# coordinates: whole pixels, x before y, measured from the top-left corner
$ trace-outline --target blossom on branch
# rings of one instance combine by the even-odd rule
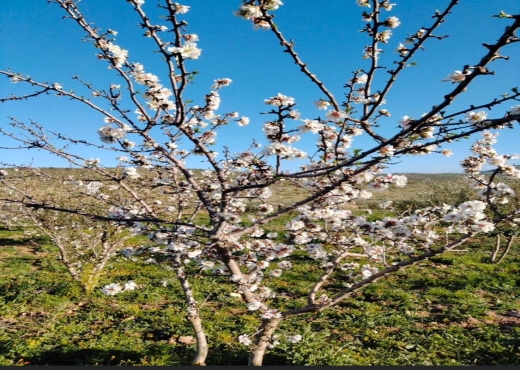
[[[292,105],[296,104],[294,98],[286,96],[280,93],[279,93],[274,97],[264,100],[264,103],[268,105],[279,106],[283,106]]]
[[[189,10],[190,6],[181,5],[178,3],[174,3],[174,8],[176,12],[176,13],[181,14],[186,14]]]
[[[391,28],[397,28],[401,23],[397,17],[393,16],[391,17],[390,17],[385,21],[384,22],[384,26]]]
[[[441,80],[443,82],[447,82],[451,81],[453,83],[459,83],[465,80],[466,76],[466,74],[458,70],[456,70],[445,79]]]
[[[332,121],[333,122],[340,122],[344,120],[344,119],[348,117],[348,115],[346,112],[342,111],[330,110],[332,111],[327,112],[326,116],[328,120]]]
[[[220,78],[222,79],[218,79],[214,80],[214,84],[211,87],[211,88],[216,90],[222,87],[229,86],[232,82],[232,80],[228,78]]]
[[[320,111],[321,110],[325,110],[331,105],[330,102],[323,100],[319,99],[321,100],[314,102],[314,103]]]
[[[234,15],[239,16],[247,20],[262,17],[263,15],[259,6],[257,6],[245,4],[240,7],[237,11],[235,11]]]
[[[470,112],[466,115],[465,119],[469,122],[474,125],[476,125],[486,120],[487,118],[487,112],[483,111],[479,111],[481,112]]]
[[[186,59],[197,59],[201,56],[202,49],[198,48],[196,43],[194,42],[186,42],[183,46],[179,47],[171,47],[167,48],[167,51],[174,54],[177,54]]]

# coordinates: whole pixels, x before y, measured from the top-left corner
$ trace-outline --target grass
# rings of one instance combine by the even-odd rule
[[[328,310],[316,315],[292,318],[282,324],[282,332],[303,334],[304,340],[296,345],[284,342],[266,355],[265,365],[520,365],[520,319],[512,314],[520,307],[520,254],[515,249],[504,263],[495,266],[485,263],[491,247],[482,249],[482,241],[468,247],[469,253],[450,253],[384,279],[349,298],[335,310]],[[195,346],[179,343],[180,336],[192,336],[191,330],[184,318],[184,305],[179,287],[171,271],[157,265],[138,263],[139,267],[126,259],[117,259],[100,282],[100,286],[113,282],[136,281],[142,288],[111,297],[105,296],[97,289],[89,296],[83,295],[75,281],[69,279],[52,246],[41,244],[39,248],[13,231],[0,230],[0,238],[3,242],[0,257],[0,365],[189,365]],[[205,278],[192,278],[198,301],[204,302],[201,309],[211,347],[208,365],[237,365],[247,363],[247,351],[235,340],[240,334],[253,331],[259,320],[250,315],[239,300],[229,295],[233,290],[224,277]],[[291,258],[295,268],[272,288],[279,293],[277,303],[283,308],[295,307],[303,302],[285,298],[305,292],[318,269],[302,255],[296,254]],[[167,280],[169,285],[164,286],[159,282]]]
[[[469,251],[445,254],[390,276],[354,294],[337,307],[311,316],[292,317],[281,324],[281,343],[266,355],[264,365],[520,365],[520,249],[516,244],[504,262],[498,265],[488,263],[492,245],[492,239],[482,238],[464,247]],[[107,266],[92,294],[85,294],[57,258],[57,250],[45,239],[32,237],[21,229],[0,229],[0,366],[25,365],[188,365],[195,352],[195,346],[181,339],[194,335],[185,318],[185,306],[181,289],[171,268],[166,264],[146,264],[143,259],[133,262],[120,256]],[[201,304],[201,314],[210,345],[207,365],[243,365],[247,363],[247,349],[236,341],[243,333],[254,333],[259,323],[258,315],[251,315],[240,300],[230,294],[236,291],[225,276],[217,276],[189,267],[196,298]],[[282,311],[305,304],[305,294],[319,274],[320,265],[299,251],[289,258],[294,267],[278,280],[266,283],[277,294],[271,303]],[[461,181],[462,175],[432,175],[408,174],[409,182],[405,193],[400,189],[374,193],[374,198],[352,206],[354,214],[367,214],[363,209],[387,200],[405,201],[429,188],[426,179],[442,184]],[[274,203],[286,204],[303,196],[303,191],[285,182],[274,190]],[[140,289],[106,297],[99,288],[113,282],[123,283],[134,280]],[[290,213],[268,223],[269,230],[283,232],[284,225],[295,216]],[[285,341],[282,333],[303,335],[303,341],[295,345]],[[368,220],[376,220],[391,215],[385,210],[374,209]],[[340,274],[331,282],[333,290],[342,287],[344,283]],[[79,170],[58,170],[64,176]],[[200,212],[200,220],[208,216]]]

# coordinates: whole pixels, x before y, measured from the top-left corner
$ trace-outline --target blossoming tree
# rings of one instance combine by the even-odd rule
[[[262,147],[252,137],[249,149],[237,153],[227,147],[222,156],[211,149],[223,125],[245,126],[254,122],[236,112],[219,112],[221,90],[233,82],[228,78],[217,78],[200,106],[183,97],[195,75],[186,62],[202,57],[197,34],[189,33],[183,17],[191,8],[168,0],[160,1],[164,24],[157,24],[145,14],[145,0],[129,0],[147,37],[151,38],[168,71],[162,78],[150,72],[116,41],[116,31],[96,29],[81,11],[79,1],[53,0],[84,31],[86,39],[97,47],[97,58],[107,63],[117,80],[104,89],[75,78],[99,100],[83,97],[57,83],[40,82],[21,73],[1,69],[1,74],[33,91],[1,98],[1,102],[29,99],[48,93],[68,98],[104,115],[104,125],[96,128],[100,142],[89,142],[46,130],[37,123],[11,118],[11,129],[1,127],[2,134],[19,143],[18,148],[34,148],[47,151],[96,176],[96,184],[70,176],[58,179],[66,191],[93,200],[71,205],[64,197],[36,194],[12,181],[15,172],[5,169],[0,174],[0,182],[11,191],[3,201],[36,210],[48,210],[123,225],[136,234],[148,235],[155,246],[148,251],[169,257],[186,297],[188,319],[197,339],[198,351],[193,363],[204,365],[209,345],[186,267],[195,264],[218,275],[227,275],[250,312],[260,318],[257,332],[241,334],[237,339],[250,349],[250,365],[261,365],[265,352],[279,342],[276,330],[284,319],[332,308],[353,293],[387,275],[444,252],[453,250],[479,233],[491,232],[501,222],[517,227],[519,210],[504,212],[501,207],[513,193],[510,187],[498,181],[497,173],[519,179],[520,171],[508,161],[516,156],[498,154],[494,148],[499,129],[512,128],[520,118],[519,91],[515,89],[484,104],[453,111],[448,106],[479,77],[490,74],[493,61],[507,57],[500,53],[519,40],[515,33],[520,26],[520,15],[499,14],[507,26],[495,43],[485,45],[481,59],[462,66],[446,78],[453,88],[418,119],[405,116],[391,135],[382,135],[378,121],[392,114],[385,107],[387,96],[403,71],[412,64],[412,58],[430,39],[443,39],[435,33],[459,1],[449,0],[445,8],[433,15],[430,25],[413,33],[398,45],[396,62],[390,67],[380,65],[380,55],[400,22],[396,16],[385,16],[395,5],[386,0],[357,0],[365,25],[363,31],[369,41],[361,56],[367,61],[349,77],[343,100],[334,95],[298,55],[293,41],[287,39],[274,21],[274,13],[283,3],[279,0],[244,0],[234,15],[252,22],[254,28],[269,31],[306,77],[322,94],[316,97],[316,109],[325,111],[323,116],[303,118],[296,109],[296,99],[281,93],[265,99],[269,118],[261,127],[268,144]],[[374,191],[406,186],[406,177],[383,172],[396,158],[433,153],[451,154],[449,143],[482,132],[462,166],[481,197],[461,204],[440,205],[370,222],[347,207],[357,199],[369,199]],[[320,275],[306,295],[306,302],[291,309],[281,309],[268,282],[282,278],[292,268],[291,255],[296,251],[304,251],[320,269]],[[84,157],[65,147],[59,148],[57,141],[113,152],[120,164],[115,168],[104,167],[98,160]],[[284,183],[301,190],[304,195],[298,201],[280,205],[270,201],[274,189]],[[189,169],[185,161],[194,154],[203,158],[207,169],[199,173]],[[304,152],[297,144],[302,135],[312,136],[316,143],[312,153]],[[370,137],[374,145],[361,149],[351,149],[358,135]],[[283,233],[270,229],[272,220],[289,217]],[[284,165],[295,158],[306,162],[297,170],[288,171]],[[486,162],[495,168],[490,178],[479,175]],[[104,294],[116,294],[124,288],[112,284],[103,288]],[[506,113],[496,116],[489,114],[492,108],[508,104]],[[284,338],[293,343],[302,339],[299,333],[290,333]],[[129,257],[139,252],[130,248],[123,252]],[[330,283],[334,279],[342,281],[341,287]],[[137,287],[131,281],[126,289]],[[45,170],[33,171],[37,177]],[[490,208],[491,218],[483,212]]]

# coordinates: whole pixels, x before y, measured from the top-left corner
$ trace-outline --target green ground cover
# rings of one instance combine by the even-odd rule
[[[356,293],[337,307],[312,316],[292,317],[281,324],[281,332],[302,334],[303,340],[296,345],[283,341],[264,358],[264,365],[520,365],[520,249],[517,241],[502,264],[489,264],[493,243],[492,237],[483,237],[462,248],[467,251],[453,252],[432,259],[388,277]],[[0,366],[11,365],[188,365],[195,352],[192,329],[185,318],[185,304],[180,286],[167,261],[151,264],[144,258],[132,261],[120,255],[107,265],[96,288],[91,294],[85,294],[58,259],[58,252],[49,239],[34,236],[22,228],[11,230],[0,228]],[[247,365],[248,350],[236,340],[243,333],[254,333],[259,323],[258,315],[252,315],[233,293],[236,289],[225,276],[215,276],[192,267],[189,276],[201,308],[201,314],[210,345],[207,365]],[[412,200],[457,202],[468,194],[461,175],[437,175],[407,174],[409,183],[405,190],[395,189],[374,194],[374,198],[351,206],[355,213],[366,214],[365,208],[372,208],[371,220],[388,216],[389,211],[376,209],[374,205],[387,200],[400,201],[404,210]],[[299,251],[288,258],[295,267],[268,285],[277,293],[275,305],[281,310],[302,306],[307,292],[321,270],[318,263]],[[138,284],[139,289],[112,296],[103,295],[100,288],[113,282],[124,283],[130,280]],[[274,189],[274,203],[292,202],[303,196],[287,183]],[[269,223],[269,230],[281,231],[293,215],[288,214]],[[344,287],[342,277],[339,273],[328,287],[331,291]],[[146,240],[127,240],[132,246]]]
[[[293,318],[282,325],[282,331],[302,333],[304,340],[296,345],[284,342],[266,355],[265,365],[320,365],[520,365],[520,253],[516,247],[501,265],[488,264],[491,245],[483,247],[487,241],[483,239],[468,246],[468,252],[450,253],[423,263],[380,281],[349,298],[338,309],[325,311],[315,316]],[[135,281],[141,288],[110,297],[96,289],[90,296],[85,296],[57,259],[55,249],[44,240],[31,240],[18,231],[0,230],[0,365],[185,365],[190,363],[195,347],[191,340],[191,329],[184,317],[184,304],[179,286],[171,270],[162,266],[116,258],[100,282],[100,287],[111,282]],[[211,347],[207,365],[238,365],[247,363],[247,351],[236,340],[239,334],[253,331],[258,322],[237,299],[229,294],[234,290],[225,277],[202,278],[205,272],[199,272],[192,280],[198,299],[202,304],[202,314]],[[276,298],[284,308],[294,307],[300,302],[289,298],[302,294],[309,286],[308,277],[318,273],[318,268],[313,261],[298,253],[289,258],[296,267],[273,288],[280,295]]]

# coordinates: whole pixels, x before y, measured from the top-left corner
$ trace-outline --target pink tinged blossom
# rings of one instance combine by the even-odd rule
[[[304,122],[304,125],[298,126],[298,129],[303,132],[311,131],[314,135],[315,134],[319,132],[323,129],[324,125],[318,121],[317,120],[313,120],[306,119],[301,121]]]
[[[453,74],[448,75],[448,78],[441,80],[443,82],[447,82],[451,81],[453,83],[459,83],[465,80],[466,76],[467,75],[458,70],[457,70],[452,73]]]
[[[447,157],[449,157],[454,154],[453,153],[452,151],[448,149],[445,149],[441,151],[441,155],[442,154]]]
[[[366,7],[370,8],[371,7],[369,1],[370,0],[356,0],[357,4],[358,5],[362,7]]]
[[[326,114],[327,119],[333,122],[339,122],[343,120],[348,116],[346,112],[342,111],[331,110]]]
[[[470,112],[466,115],[465,119],[472,124],[476,125],[477,124],[487,119],[487,112],[483,111],[479,111],[481,112]]]
[[[257,209],[260,213],[267,214],[273,212],[274,208],[272,205],[268,204],[262,204],[258,206]],[[270,233],[266,235],[268,236],[266,237],[271,238],[269,235],[273,235],[273,233]],[[276,234],[275,236],[272,238],[276,238]]]
[[[262,318],[265,319],[281,318],[281,313],[277,310],[275,309],[271,309],[262,314]]]
[[[387,147],[384,147],[379,150],[379,154],[382,156],[386,157],[390,157],[394,155],[394,147],[390,146],[385,146]]]
[[[486,221],[479,221],[472,225],[471,224],[471,228],[475,231],[486,233],[493,231],[495,228],[494,224],[492,222]]]

